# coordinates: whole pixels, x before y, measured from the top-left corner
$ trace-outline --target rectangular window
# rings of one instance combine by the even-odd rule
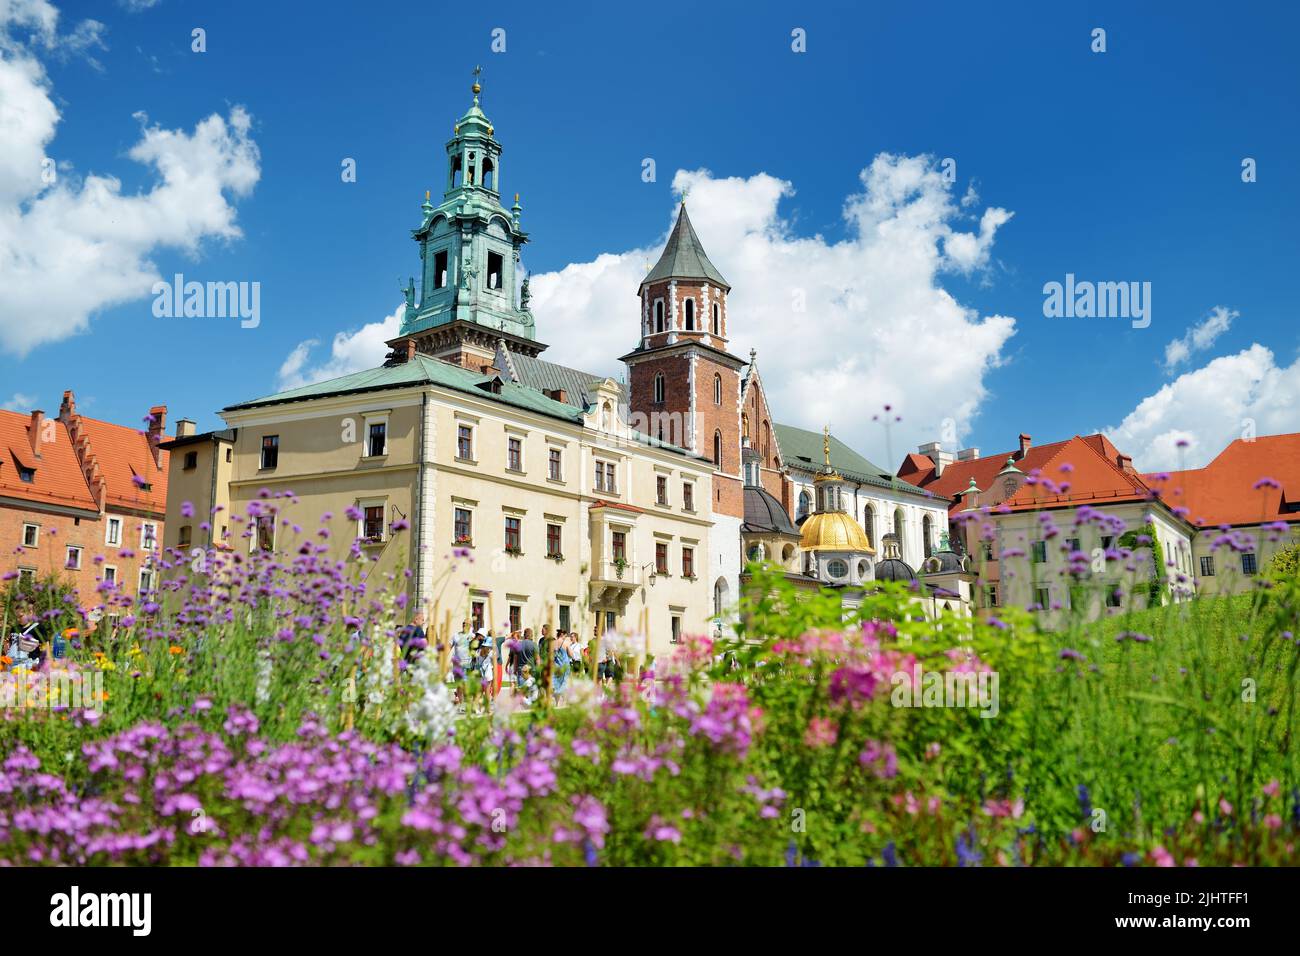
[[[66,562],[65,567],[70,570],[80,570],[82,565],[82,548],[78,546],[68,546],[66,550]]]
[[[681,641],[681,617],[674,614],[671,618],[671,631],[670,642],[673,644],[679,644]]]
[[[26,583],[33,583],[36,579],[36,570],[33,568],[20,567],[18,570],[19,576],[18,581]]]
[[[690,482],[684,482],[682,488],[683,509],[689,512],[695,511],[693,497],[694,485]]]
[[[522,455],[522,439],[515,437],[508,437],[507,460],[507,468],[512,471],[519,472],[523,472]]]
[[[1045,563],[1047,559],[1047,546],[1045,541],[1036,541],[1032,543],[1032,557],[1033,563]]]
[[[485,627],[485,603],[482,601],[473,601],[471,605],[471,615],[473,627],[475,631]]]
[[[384,537],[384,525],[385,505],[373,505],[364,507],[363,514],[363,537],[368,541],[382,541]]]
[[[1215,576],[1215,571],[1214,560],[1213,556],[1204,556],[1200,558],[1200,572],[1202,577]]]
[[[612,555],[614,560],[626,560],[626,532],[614,531],[612,534]]]
[[[20,465],[18,467],[18,475],[21,482],[26,483],[34,483],[35,472],[33,468]]]
[[[225,451],[225,459],[226,463],[231,463],[233,458],[233,448],[227,447]]]
[[[367,454],[372,457],[384,456],[387,452],[386,441],[386,422],[374,422],[369,425]]]
[[[1048,588],[1035,588],[1035,603],[1038,610],[1047,610],[1050,605],[1050,593]]]
[[[996,586],[990,585],[985,587],[985,607],[996,607],[998,604],[998,596]]]
[[[261,469],[275,469],[278,464],[278,435],[268,435],[263,437],[261,452]]]
[[[560,525],[547,523],[547,557],[553,558],[562,556],[562,529]]]
[[[141,529],[141,542],[140,546],[142,550],[152,551],[157,549],[156,524],[152,522],[142,522]]]
[[[139,579],[138,584],[140,593],[151,592],[154,588],[154,572],[150,569],[144,568],[139,571]]]
[[[1109,607],[1120,607],[1122,594],[1117,586],[1109,589],[1106,593],[1106,605]]]
[[[275,515],[259,515],[257,519],[255,541],[255,547],[259,550],[268,552],[274,550],[275,524]]]
[[[192,533],[192,526],[185,525],[180,527],[178,538],[178,543],[180,547],[186,547],[191,543]]]
[[[447,283],[448,252],[444,250],[435,253],[434,260],[434,289],[440,289],[446,287]]]
[[[682,547],[682,573],[683,577],[690,578],[694,577],[694,549],[691,547]]]
[[[566,632],[571,631],[571,606],[566,604],[560,604],[558,610],[558,625],[560,629]]]
[[[513,604],[509,606],[508,616],[510,631],[517,632],[522,629],[522,607],[518,605]]]
[[[594,466],[595,468],[595,487],[597,491],[605,491],[605,478],[604,463],[600,461],[596,461]]]
[[[656,477],[656,483],[657,505],[668,505],[668,480],[666,476],[661,475]]]
[[[1110,550],[1114,541],[1114,536],[1110,535],[1105,535],[1101,537],[1101,545],[1103,550],[1106,551]]]
[[[473,431],[472,427],[465,425],[458,426],[457,443],[457,457],[462,460],[473,461]]]
[[[560,449],[552,448],[549,451],[549,465],[548,476],[552,481],[562,481],[562,453]]]
[[[472,546],[472,513],[469,509],[461,508],[456,508],[454,514],[454,544],[462,546]]]
[[[1081,543],[1079,538],[1070,538],[1066,541],[1068,552],[1072,553],[1081,551]]]
[[[112,584],[117,584],[117,569],[115,566],[105,565],[103,569],[103,579],[105,583]]]
[[[114,517],[109,517],[106,522],[105,537],[106,544],[112,546],[119,546],[121,543],[122,523],[122,519]]]
[[[197,451],[190,451],[185,453],[184,459],[183,470],[194,470],[197,466]]]
[[[501,289],[503,285],[503,265],[504,261],[502,255],[498,253],[489,251],[488,256],[488,288],[495,290]]]
[[[509,552],[517,552],[521,551],[521,519],[514,517],[507,517],[505,520],[505,530],[504,541],[505,549]]]
[[[1241,564],[1243,574],[1250,576],[1256,574],[1257,570],[1256,554],[1252,552],[1246,552],[1241,554]]]
[[[611,493],[617,494],[616,469],[614,464],[608,462],[604,464],[605,474],[605,490]]]
[[[656,573],[662,575],[668,575],[668,547],[667,543],[661,542],[656,542]]]
[[[984,561],[990,561],[994,560],[994,550],[992,541],[986,540],[982,542],[982,550]]]
[[[24,524],[22,531],[22,547],[37,547],[39,539],[39,526],[34,524]]]

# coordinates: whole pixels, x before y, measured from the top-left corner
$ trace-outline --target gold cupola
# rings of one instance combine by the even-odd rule
[[[815,477],[816,512],[805,519],[801,529],[800,548],[805,551],[836,551],[875,554],[864,530],[852,516],[845,512],[842,505],[842,486],[845,479],[831,466],[829,430],[827,426],[824,430],[824,464]]]

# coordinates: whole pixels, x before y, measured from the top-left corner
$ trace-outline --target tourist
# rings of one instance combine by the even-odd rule
[[[425,618],[423,610],[418,609],[412,614],[410,623],[399,631],[399,644],[404,659],[408,664],[413,663],[424,651],[427,646],[426,634],[424,628]]]

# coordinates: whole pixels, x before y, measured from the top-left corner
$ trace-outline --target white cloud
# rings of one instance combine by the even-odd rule
[[[320,341],[314,339],[304,340],[297,345],[281,365],[278,375],[278,388],[290,389],[378,366],[383,360],[388,351],[385,343],[398,335],[402,315],[406,307],[403,301],[391,314],[380,321],[369,323],[356,330],[339,332],[333,338],[329,357],[319,365],[309,366],[308,360]]]
[[[1251,434],[1264,435],[1300,431],[1300,413],[1296,411],[1300,395],[1300,359],[1287,366],[1278,365],[1271,350],[1257,343],[1236,354],[1217,357],[1201,368],[1184,373],[1143,400],[1116,426],[1102,429],[1121,450],[1133,456],[1136,465],[1145,472],[1203,466],[1233,440]],[[1188,443],[1180,450],[1178,441]]]
[[[748,178],[715,178],[706,170],[677,172],[673,189],[686,192],[690,217],[711,259],[733,286],[728,302],[732,352],[745,358],[754,347],[779,421],[817,429],[824,423],[882,465],[892,467],[918,443],[939,438],[945,419],[952,419],[960,441],[985,397],[984,374],[1001,361],[1001,348],[1015,331],[1012,317],[982,316],[959,303],[938,284],[941,272],[969,274],[987,265],[997,230],[1012,214],[990,207],[975,221],[963,212],[974,192],[955,193],[930,158],[880,155],[861,173],[862,191],[847,198],[844,211],[849,237],[837,242],[797,235],[778,203],[795,192],[792,184],[760,172]],[[639,336],[638,284],[661,253],[668,229],[652,242],[531,277],[532,307],[548,359],[594,372],[624,376],[617,357],[634,348]],[[336,336],[326,365],[308,368],[310,343],[301,343],[281,369],[281,385],[287,386],[377,365],[384,356],[383,338],[395,336],[397,313],[379,324]],[[883,433],[870,417],[888,402],[903,415],[887,452]],[[794,311],[801,296],[806,310]],[[664,223],[671,228],[676,208]]]
[[[203,238],[235,238],[241,235],[228,196],[247,196],[260,176],[258,148],[250,136],[251,119],[241,107],[234,107],[225,119],[216,113],[198,122],[192,133],[149,126],[141,113],[141,139],[127,152],[130,158],[157,171],[158,181],[146,192],[123,196],[119,179],[109,175],[88,174],[76,182],[67,182],[62,161],[59,180],[49,184],[47,154],[60,118],[46,73],[36,49],[84,51],[98,41],[99,27],[81,24],[67,37],[57,34],[58,10],[42,0],[0,0],[0,143],[0,261],[0,349],[22,356],[35,347],[84,331],[97,310],[146,296],[160,275],[148,256],[161,247],[174,247],[196,255]]]
[[[37,399],[35,396],[20,392],[16,392],[10,399],[0,404],[0,409],[7,411],[20,411],[25,412],[36,407]]]
[[[1166,372],[1171,372],[1179,365],[1189,360],[1193,353],[1206,350],[1229,328],[1232,322],[1239,316],[1239,312],[1217,305],[1201,322],[1189,328],[1181,338],[1171,341],[1166,345],[1164,365]]]
[[[159,4],[162,0],[118,0],[119,5],[131,13],[143,12],[150,9]]]

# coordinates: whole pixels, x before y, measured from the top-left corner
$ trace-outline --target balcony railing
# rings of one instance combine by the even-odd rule
[[[592,580],[603,583],[635,587],[641,585],[642,570],[638,565],[628,562],[620,566],[616,561],[609,560],[597,562],[593,569]]]

